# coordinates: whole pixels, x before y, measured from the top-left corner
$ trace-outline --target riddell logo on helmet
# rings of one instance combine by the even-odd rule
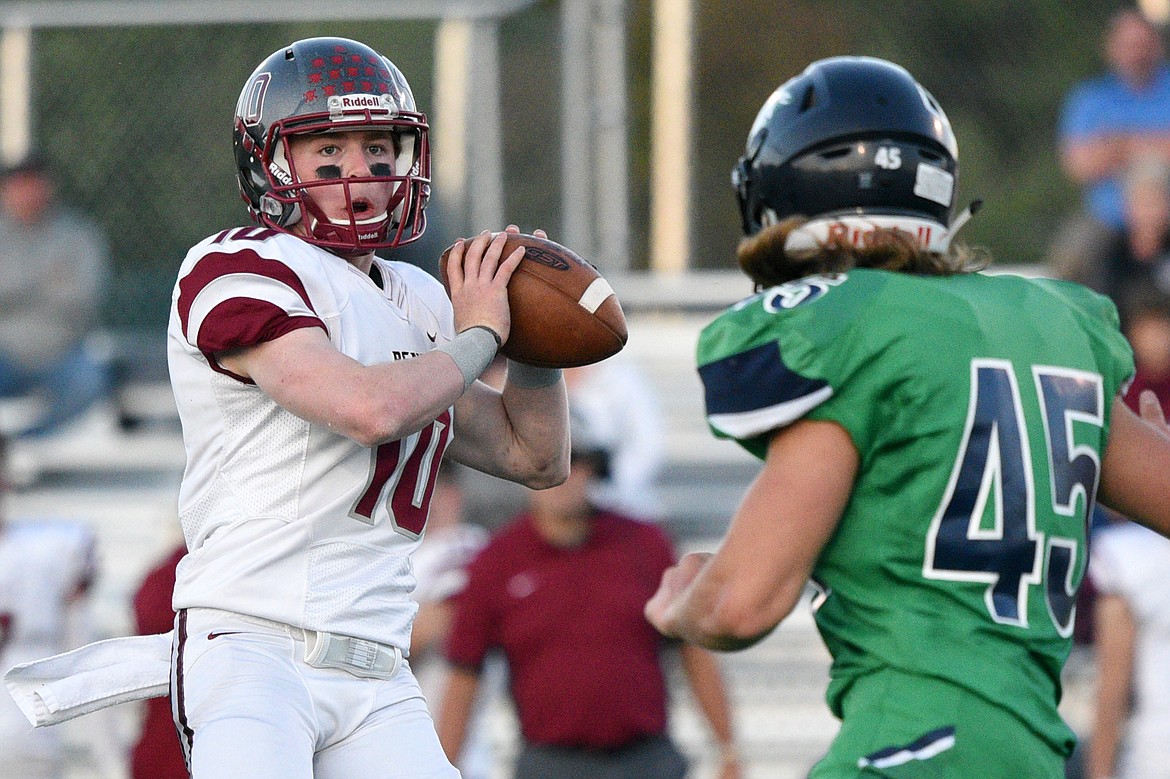
[[[869,247],[872,243],[879,228],[851,226],[841,222],[835,222],[828,226],[827,243],[847,244],[857,247]],[[882,232],[892,231],[902,233],[908,236],[920,246],[925,248],[930,245],[933,229],[928,226],[920,226],[913,232],[894,227],[881,228]]]
[[[364,115],[365,111],[394,115],[398,114],[398,107],[393,97],[388,94],[377,95],[371,94],[355,94],[351,95],[336,95],[328,98],[328,108],[331,121],[351,121],[360,120]],[[355,116],[350,112],[362,112]]]
[[[374,108],[382,106],[383,102],[380,98],[369,95],[358,95],[356,96],[342,96],[339,101],[342,108],[365,108],[369,107]]]
[[[290,174],[281,167],[275,162],[270,162],[268,168],[269,171],[273,177],[283,185],[290,186],[295,183]]]

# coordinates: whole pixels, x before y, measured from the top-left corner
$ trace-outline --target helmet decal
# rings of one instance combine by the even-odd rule
[[[239,112],[243,119],[245,125],[251,126],[257,124],[261,118],[265,93],[271,80],[271,73],[258,73],[253,80],[250,89],[245,90],[246,99]]]

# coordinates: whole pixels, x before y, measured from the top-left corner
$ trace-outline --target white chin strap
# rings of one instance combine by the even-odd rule
[[[975,201],[956,217],[949,227],[933,220],[902,216],[876,215],[847,215],[814,219],[791,232],[785,241],[785,250],[790,252],[816,251],[831,243],[844,243],[861,248],[871,244],[877,230],[894,230],[908,235],[918,246],[931,252],[942,254],[948,250],[955,235],[980,207],[982,201]]]

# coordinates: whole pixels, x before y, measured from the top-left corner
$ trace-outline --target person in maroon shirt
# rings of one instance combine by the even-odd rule
[[[171,709],[171,700],[169,696],[145,701],[145,714],[141,733],[131,752],[131,779],[188,779],[189,775],[176,731]],[[133,598],[137,632],[143,635],[168,632],[173,628],[175,615],[172,605],[176,566],[186,552],[186,546],[180,545],[147,574]]]
[[[459,754],[485,656],[492,650],[501,650],[508,664],[510,686],[524,742],[517,761],[516,779],[676,779],[686,775],[687,761],[667,736],[667,686],[660,657],[667,643],[646,620],[642,612],[663,571],[672,565],[676,555],[665,533],[654,525],[596,509],[589,501],[590,486],[605,473],[608,453],[599,442],[591,441],[582,420],[573,417],[571,471],[564,485],[531,493],[530,510],[502,528],[469,566],[469,583],[456,600],[455,613],[445,650],[453,669],[437,716],[439,737],[449,758]],[[677,645],[687,680],[721,748],[721,779],[734,779],[740,775],[733,744],[730,711],[718,665],[712,655],[694,646]]]
[[[1123,330],[1133,349],[1136,371],[1134,378],[1124,397],[1127,406],[1136,411],[1140,408],[1138,400],[1144,390],[1148,389],[1154,392],[1165,413],[1170,414],[1170,295],[1158,288],[1147,288],[1131,295],[1122,305],[1123,321]]]

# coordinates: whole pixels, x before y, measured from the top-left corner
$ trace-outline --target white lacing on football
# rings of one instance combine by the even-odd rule
[[[580,297],[578,303],[591,314],[595,314],[597,310],[610,296],[614,295],[614,291],[609,284],[604,278],[599,277],[593,280]]]

